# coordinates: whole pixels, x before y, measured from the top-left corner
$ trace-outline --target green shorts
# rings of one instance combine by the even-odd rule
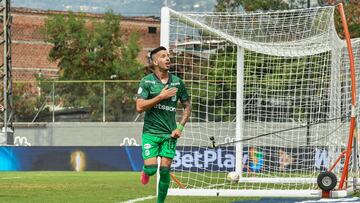
[[[162,137],[144,133],[142,136],[142,156],[144,160],[154,157],[165,157],[173,159],[175,157],[177,140],[176,138]]]

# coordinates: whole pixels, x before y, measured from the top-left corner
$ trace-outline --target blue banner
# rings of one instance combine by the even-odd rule
[[[141,171],[143,162],[141,155],[141,147],[135,147],[129,146],[127,147],[0,147],[0,171],[86,171]]]
[[[140,146],[102,147],[17,147],[10,147],[0,147],[0,171],[142,171],[143,162]],[[269,171],[310,170],[316,169],[323,170],[329,168],[329,157],[326,147],[285,148],[262,146],[258,147],[243,147],[243,154],[242,159],[243,171],[254,172]],[[234,171],[236,161],[237,161],[233,147],[224,147],[213,149],[206,147],[191,147],[187,146],[183,147],[178,146],[176,152],[172,165],[174,170],[195,171]]]

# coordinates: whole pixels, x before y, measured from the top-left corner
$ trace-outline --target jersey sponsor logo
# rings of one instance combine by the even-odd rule
[[[151,144],[147,144],[149,143],[145,144],[144,145],[144,149],[150,149],[151,148]]]
[[[147,80],[143,81],[146,83],[156,84],[155,83],[155,81]]]
[[[172,107],[160,104],[158,104],[153,107],[161,110],[162,110],[174,112],[176,112],[176,108],[174,107]]]
[[[175,82],[170,84],[173,86],[180,85],[180,82]]]
[[[137,94],[141,94],[143,90],[142,87],[139,87]]]

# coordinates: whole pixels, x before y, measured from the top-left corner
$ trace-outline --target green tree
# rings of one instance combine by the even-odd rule
[[[266,1],[262,0],[217,0],[217,4],[215,6],[215,11],[226,12],[239,11],[237,10],[254,11],[259,10],[263,11],[274,10],[283,10],[291,8],[307,8],[307,1],[303,0],[292,0],[288,1],[288,4],[281,0],[270,0]],[[360,0],[343,0],[341,1],[344,5],[345,14],[347,18],[347,21],[351,38],[356,38],[360,37]],[[339,35],[343,38],[343,31],[341,19],[339,14],[336,10],[335,17],[335,24]],[[336,0],[318,0],[318,3],[320,6],[335,5],[340,2]]]
[[[37,93],[37,84],[21,83],[15,83],[13,86],[13,101],[15,114],[14,115],[14,122],[21,122],[42,121],[47,121],[49,114],[49,108],[43,105],[45,100],[46,100],[46,96],[39,96]]]
[[[278,97],[276,94],[269,92],[269,89],[263,88],[261,92],[254,92],[251,81],[256,81],[261,84],[272,84],[268,87],[275,90],[284,90],[285,86],[277,81],[280,81],[291,84],[295,88],[306,87],[311,90],[322,84],[322,79],[329,80],[329,68],[330,64],[321,64],[316,58],[326,59],[329,55],[329,53],[320,54],[312,58],[308,57],[299,58],[295,66],[292,65],[293,61],[265,55],[253,53],[246,51],[245,58],[245,77],[249,80],[244,82],[246,86],[244,96],[247,101],[254,101],[247,104],[250,111],[259,111],[267,112],[268,109],[260,109],[266,107],[256,107],[256,99],[260,99],[256,96],[261,94],[271,96],[268,98],[259,98],[263,101]],[[217,11],[228,12],[242,10],[251,11],[260,10],[264,11],[273,10],[282,10],[291,7],[306,7],[306,1],[294,0],[288,2],[292,5],[287,5],[282,1],[261,1],[233,0],[218,0],[215,9]],[[352,38],[359,37],[360,20],[360,2],[356,0],[350,0],[345,2],[344,10],[347,16],[347,20]],[[293,109],[285,109],[289,116],[300,120],[307,119],[307,115],[311,114],[313,109],[321,109],[326,112],[328,104],[325,102],[320,104],[310,99],[304,101],[307,111],[300,107],[299,100],[291,101]],[[224,67],[222,61],[231,61],[234,59],[235,54],[231,54],[231,50],[224,51],[227,55],[219,53],[216,57],[215,63],[210,64],[217,71],[209,71],[208,76],[221,75],[217,69]],[[298,94],[306,95],[316,98],[318,95],[327,96],[324,92],[306,91],[308,92],[293,91],[288,93],[294,98],[298,98]],[[231,115],[235,115],[235,104],[232,99],[234,95],[225,96],[230,99],[226,101],[222,100],[223,106],[232,106],[231,111]],[[343,34],[340,16],[337,12],[335,15],[335,23],[340,35]],[[272,70],[260,71],[264,64],[282,64],[279,66],[274,66]],[[210,103],[216,102],[218,95],[201,95],[200,100],[209,97],[214,99],[205,102]],[[223,111],[224,107],[213,109],[210,113],[217,115],[221,115],[215,111]],[[222,75],[236,77],[236,72],[222,73]],[[230,84],[223,85],[224,90],[232,88]],[[305,77],[308,79],[295,78],[289,77],[294,75]],[[306,69],[310,69],[316,72],[312,74],[307,74]],[[324,4],[332,0],[324,0],[323,5],[329,5],[330,3]],[[286,70],[294,74],[284,74],[283,70]],[[300,85],[291,81],[301,81]],[[233,59],[224,59],[224,58],[231,56]],[[235,63],[233,63],[233,69],[236,70]],[[259,119],[255,117],[249,118],[244,119]],[[326,113],[319,115],[319,117],[323,117]],[[284,115],[281,119],[285,120],[287,119]],[[252,67],[251,71],[246,67]],[[231,66],[231,62],[226,67]],[[324,97],[322,101],[327,101]],[[283,111],[284,109],[279,109],[279,111]],[[263,60],[258,59],[267,59],[267,61]],[[318,88],[322,90],[326,88]],[[253,98],[251,100],[246,98]]]
[[[215,11],[224,12],[231,12],[240,10],[253,11],[260,10],[264,11],[273,10],[281,10],[288,9],[289,5],[283,1],[281,0],[266,0],[268,1],[260,0],[217,0],[217,3],[215,7]]]
[[[360,36],[360,1],[358,0],[341,0],[344,5],[344,9],[350,35],[351,38],[359,38]],[[338,32],[339,36],[343,38],[344,36],[342,23],[340,15],[338,11],[339,10],[336,10],[335,15],[335,25]],[[331,0],[319,0],[321,5],[335,5],[339,3],[339,1]]]
[[[49,55],[50,60],[57,61],[59,68],[59,80],[108,80],[112,79],[125,80],[139,79],[143,72],[137,58],[140,48],[137,44],[138,38],[136,33],[131,35],[127,43],[124,42],[120,28],[120,17],[108,11],[102,19],[88,20],[83,16],[75,15],[71,13],[67,16],[59,15],[55,15],[47,19],[41,31],[46,41],[54,45]],[[55,93],[57,97],[57,101],[64,107],[76,107],[89,108],[91,113],[91,120],[98,121],[102,118],[102,106],[103,83],[66,83],[56,85]],[[129,83],[108,83],[105,87],[106,91],[107,111],[107,121],[117,121],[128,120],[135,112],[132,100],[137,85]]]

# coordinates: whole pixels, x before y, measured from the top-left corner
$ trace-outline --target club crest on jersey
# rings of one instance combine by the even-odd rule
[[[151,148],[151,144],[144,144],[144,149],[150,149]]]
[[[172,99],[170,100],[175,102],[176,100],[176,96],[174,96],[171,98]]]
[[[139,87],[137,94],[141,94],[143,90],[142,87]]]

